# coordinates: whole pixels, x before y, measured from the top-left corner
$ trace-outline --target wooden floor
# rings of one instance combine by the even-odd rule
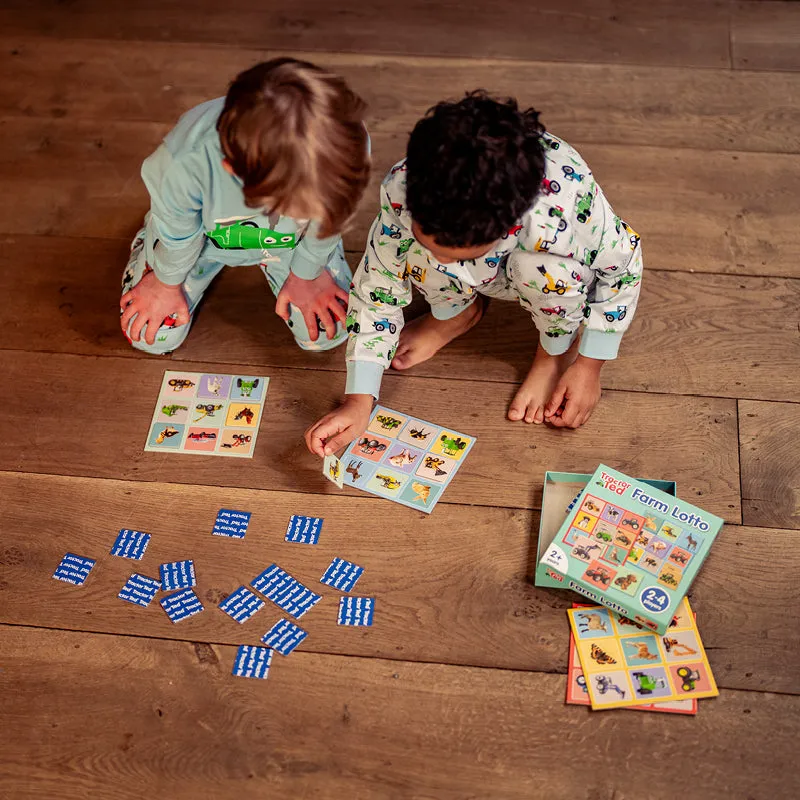
[[[0,553],[0,798],[16,799],[239,798],[586,798],[590,800],[798,797],[796,744],[800,731],[800,276],[800,3],[750,0],[601,0],[363,3],[154,0],[0,0]],[[522,311],[495,303],[483,324],[409,376],[387,377],[385,403],[477,435],[479,444],[432,517],[349,491],[342,496],[322,479],[299,435],[335,402],[343,386],[343,353],[312,355],[295,349],[256,270],[230,270],[215,285],[184,348],[166,360],[131,351],[118,330],[116,303],[128,242],[147,205],[138,167],[183,110],[219,93],[239,69],[280,52],[304,55],[343,73],[369,101],[377,183],[385,167],[401,156],[409,128],[432,102],[481,86],[540,107],[549,128],[582,150],[615,207],[643,236],[647,273],[640,310],[618,360],[603,371],[605,395],[592,421],[580,432],[524,428],[503,419],[536,340]],[[728,522],[690,594],[721,691],[692,718],[564,706],[569,594],[532,587],[544,470],[590,471],[602,460],[635,475],[676,479],[680,493]],[[364,630],[337,629],[330,595],[304,622],[311,636],[288,660],[277,656],[267,683],[231,678],[234,644],[257,643],[262,623],[239,628],[214,610],[174,627],[158,609],[129,608],[114,596],[131,569],[104,554],[121,526],[154,533],[142,571],[171,558],[195,558],[202,600],[210,607],[273,560],[308,582],[337,554],[367,567],[360,588],[377,599],[375,626]],[[141,451],[162,371],[172,367],[271,375],[267,414],[253,461],[149,455]],[[324,516],[324,538],[316,549],[285,545],[281,534],[292,512]],[[100,557],[84,589],[58,584],[49,577],[66,550]],[[208,535],[219,507],[251,509],[254,523],[244,543]],[[371,191],[345,244],[355,262],[377,202]]]

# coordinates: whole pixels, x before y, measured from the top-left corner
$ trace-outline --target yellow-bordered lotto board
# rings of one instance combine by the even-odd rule
[[[589,697],[586,679],[583,673],[575,644],[575,638],[570,631],[569,642],[569,652],[566,699],[566,704],[590,706],[591,702]],[[647,711],[687,715],[697,715],[698,702],[695,697],[685,699],[652,703],[644,703],[639,705],[626,707],[626,710]],[[590,607],[585,604],[573,604],[573,608]]]
[[[643,629],[631,621],[613,614],[602,606],[567,609],[590,700],[593,709],[625,707],[671,700],[712,697],[719,695],[688,601],[684,598],[665,634],[659,635]]]

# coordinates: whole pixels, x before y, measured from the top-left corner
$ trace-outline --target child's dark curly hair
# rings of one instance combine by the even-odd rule
[[[544,176],[544,154],[540,138],[544,130],[535,109],[520,110],[514,99],[497,100],[482,90],[469,93],[459,102],[442,102],[431,108],[410,134],[407,152],[407,209],[422,231],[443,247],[470,247],[490,243],[501,237],[533,204]]]

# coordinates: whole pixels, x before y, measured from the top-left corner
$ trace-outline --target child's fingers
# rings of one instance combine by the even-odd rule
[[[545,416],[551,416],[556,413],[564,400],[566,392],[566,386],[561,380],[557,385],[545,409]]]
[[[346,309],[337,299],[333,299],[328,306],[328,310],[336,321],[345,322],[347,316]]]
[[[189,324],[190,320],[190,315],[188,305],[183,305],[178,311],[176,315],[176,326],[180,326]]]
[[[144,313],[138,313],[131,326],[130,333],[131,339],[134,341],[140,341],[141,332],[147,320]]]
[[[326,309],[322,309],[317,312],[321,324],[325,330],[326,337],[330,340],[336,335],[336,321],[329,311]]]
[[[577,427],[576,423],[582,411],[582,407],[574,400],[568,400],[560,418],[561,423],[560,427]]]
[[[324,422],[324,420],[317,423],[307,430],[304,436],[307,447],[312,454],[322,457],[324,456],[324,446],[323,439],[320,435],[319,431]]]
[[[319,336],[319,333],[316,314],[312,311],[306,311],[302,313],[311,342],[316,342]]]
[[[126,331],[132,319],[136,316],[137,312],[134,304],[130,304],[132,305],[127,306],[123,312],[120,319],[121,326],[124,331]]]
[[[120,306],[122,309],[126,308],[133,299],[134,298],[133,289],[132,289],[122,295],[120,299]]]
[[[338,303],[344,307],[345,313],[349,303],[349,293],[345,290],[340,287],[337,287],[336,292],[336,299],[340,302]]]
[[[147,322],[145,334],[145,340],[148,345],[154,345],[156,336],[160,323],[155,323],[152,319],[148,319]]]
[[[324,455],[331,455],[341,448],[348,444],[352,438],[352,426],[349,425],[336,435],[326,440],[324,450]]]
[[[277,315],[285,321],[288,321],[290,314],[290,303],[287,294],[282,291],[280,291],[277,296],[275,310]]]

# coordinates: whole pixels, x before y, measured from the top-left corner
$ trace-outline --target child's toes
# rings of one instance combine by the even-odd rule
[[[508,413],[508,418],[513,421],[517,421],[522,420],[525,413],[525,408],[524,404],[515,398],[510,405]]]
[[[534,423],[539,424],[544,422],[544,405],[539,405],[536,409],[534,416]]]

